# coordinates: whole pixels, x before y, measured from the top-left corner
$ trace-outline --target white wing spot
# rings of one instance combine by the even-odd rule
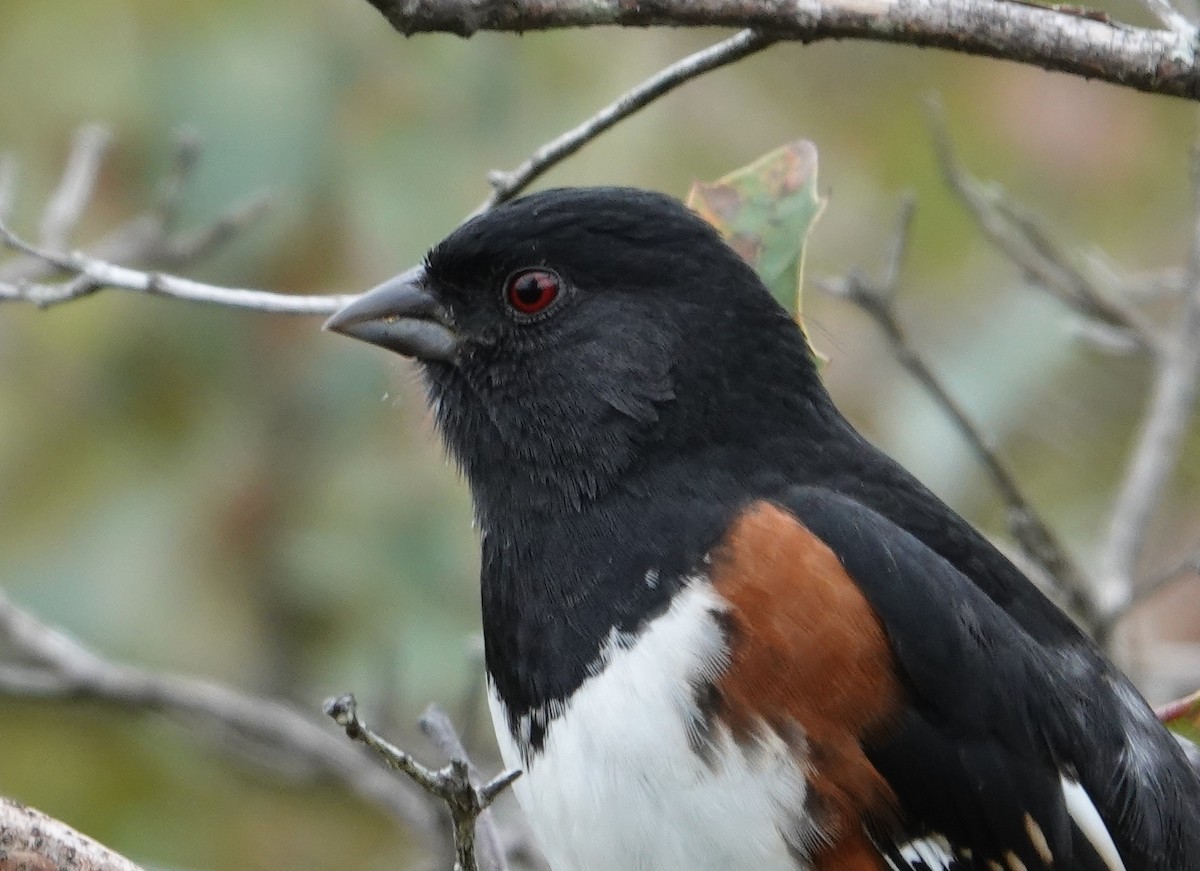
[[[933,871],[950,871],[954,866],[955,858],[949,841],[943,835],[931,835],[924,838],[909,841],[899,847],[901,856],[910,866],[921,865]]]
[[[1109,871],[1127,871],[1108,830],[1085,789],[1078,783],[1064,776],[1061,780],[1066,809],[1073,822],[1096,851]]]

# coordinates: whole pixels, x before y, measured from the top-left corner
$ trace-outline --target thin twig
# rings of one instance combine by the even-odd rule
[[[284,750],[294,771],[299,764],[308,768],[308,773],[337,783],[384,811],[432,845],[436,842],[436,819],[429,805],[311,717],[283,703],[249,696],[213,681],[193,677],[154,673],[106,660],[61,631],[44,624],[0,593],[0,649],[8,651],[10,657],[0,669],[0,694],[38,698],[89,699],[136,711],[155,711],[214,728],[221,734],[269,751],[276,757]]]
[[[477,215],[517,195],[543,174],[613,126],[678,87],[706,73],[742,59],[771,45],[777,39],[745,29],[736,35],[688,56],[653,75],[583,122],[540,147],[520,165],[507,172],[492,172],[489,177],[493,192],[471,215]]]
[[[1014,476],[972,420],[909,340],[896,314],[895,302],[915,205],[909,196],[902,203],[896,231],[889,246],[881,281],[877,283],[855,270],[842,279],[820,281],[816,284],[827,292],[850,301],[871,317],[883,332],[894,357],[932,397],[936,404],[947,416],[991,479],[1006,507],[1010,532],[1027,558],[1045,574],[1053,589],[1086,625],[1095,620],[1095,609],[1077,568],[1052,530],[1025,497]]]
[[[107,286],[186,299],[269,311],[323,314],[335,310],[344,297],[302,297],[220,288],[152,271],[143,271],[115,265],[119,262],[152,264],[161,269],[188,263],[223,244],[260,217],[270,203],[263,191],[234,204],[209,224],[188,232],[175,232],[185,186],[197,162],[200,147],[195,136],[185,131],[177,135],[171,169],[160,185],[154,208],[132,219],[102,239],[87,253],[66,251],[67,242],[89,202],[109,134],[106,129],[93,124],[80,129],[56,193],[45,210],[41,232],[42,241],[36,244],[26,241],[6,225],[5,217],[16,183],[12,160],[0,160],[0,246],[16,250],[22,255],[0,264],[0,301],[26,301],[44,308],[78,299]],[[57,273],[67,273],[67,279],[59,282],[45,281]]]
[[[58,186],[48,200],[44,209],[40,229],[39,244],[46,248],[62,250],[69,247],[71,236],[89,204],[102,161],[112,140],[112,133],[107,127],[97,124],[87,124],[77,130]]]
[[[1193,156],[1192,178],[1195,210],[1188,274],[1188,293],[1182,300],[1175,331],[1156,356],[1157,369],[1149,403],[1110,515],[1107,536],[1101,546],[1097,591],[1104,615],[1111,619],[1125,611],[1134,596],[1136,571],[1151,521],[1161,502],[1181,449],[1200,391],[1200,149]]]
[[[327,700],[325,712],[345,729],[347,736],[362,743],[377,753],[390,768],[401,771],[431,795],[444,801],[450,812],[453,824],[455,851],[455,871],[477,871],[475,823],[478,817],[522,773],[518,770],[507,771],[477,788],[470,774],[470,764],[465,755],[452,757],[448,766],[439,770],[430,769],[368,728],[359,717],[355,698],[349,694]]]
[[[18,300],[31,302],[40,307],[47,307],[75,299],[90,289],[110,287],[146,294],[272,313],[314,315],[331,314],[351,300],[355,295],[290,295],[264,291],[216,286],[160,272],[147,272],[117,265],[79,252],[63,253],[47,250],[23,240],[4,224],[0,222],[0,243],[38,259],[72,275],[72,279],[62,284],[42,284],[25,281],[13,284],[0,284],[0,300]]]
[[[939,104],[931,99],[927,106],[937,159],[947,185],[957,196],[975,220],[982,234],[1005,256],[1022,269],[1027,279],[1074,310],[1088,322],[1097,322],[1109,330],[1109,347],[1123,347],[1120,343],[1112,344],[1117,337],[1144,350],[1155,351],[1159,343],[1158,333],[1145,316],[1135,308],[1103,290],[1073,262],[1073,258],[1054,241],[1034,214],[1009,199],[1000,187],[983,183],[972,176],[956,157]]]
[[[420,727],[438,750],[448,759],[464,759],[467,763],[467,773],[475,781],[481,780],[481,774],[470,759],[458,733],[446,712],[436,704],[431,704],[420,718]],[[478,816],[475,826],[479,871],[508,871],[506,852],[490,808],[485,808]]]

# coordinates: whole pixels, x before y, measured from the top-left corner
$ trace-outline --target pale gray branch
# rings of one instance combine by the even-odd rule
[[[1111,618],[1126,611],[1134,595],[1136,573],[1152,517],[1161,502],[1175,465],[1200,392],[1200,151],[1193,157],[1193,190],[1195,201],[1192,245],[1187,273],[1187,290],[1175,319],[1176,327],[1156,355],[1156,370],[1151,397],[1111,512],[1107,535],[1102,545],[1099,561],[1097,591],[1103,612]]]
[[[576,127],[565,132],[539,148],[519,166],[508,172],[493,172],[489,177],[494,192],[472,214],[477,215],[515,196],[548,170],[618,123],[686,82],[766,48],[776,39],[747,30],[693,54],[665,68],[627,92]]]
[[[1140,28],[1112,21],[1107,14],[1070,6],[1044,6],[1033,3],[987,0],[744,0],[662,0],[634,4],[623,0],[512,0],[505,2],[470,0],[369,0],[401,33],[446,32],[467,36],[479,31],[522,32],[577,27],[713,26],[747,28],[781,39],[804,42],[853,39],[909,44],[1015,61],[1150,92],[1200,100],[1200,67],[1197,62],[1194,28],[1180,17],[1171,17],[1171,30]]]
[[[11,284],[0,283],[0,301],[27,301],[43,308],[70,301],[101,288],[110,287],[145,294],[230,307],[282,314],[327,315],[346,304],[355,295],[293,295],[212,285],[165,273],[143,271],[117,265],[81,252],[62,253],[41,248],[23,240],[4,224],[0,222],[0,243],[53,266],[72,276],[69,280],[54,285],[21,280]]]
[[[89,204],[103,159],[112,141],[112,133],[106,126],[88,123],[77,130],[58,186],[46,203],[41,221],[39,243],[43,247],[62,250],[68,247],[73,233]]]
[[[470,758],[457,731],[446,712],[435,704],[431,704],[420,718],[420,727],[438,750],[449,760],[460,759],[467,761],[467,774],[476,782],[481,780],[482,776]],[[508,871],[506,851],[490,808],[485,808],[480,813],[475,824],[475,832],[477,851],[476,859],[480,871]]]
[[[324,727],[319,721],[281,702],[252,697],[215,682],[195,677],[155,673],[104,659],[61,631],[40,622],[0,592],[0,650],[7,651],[8,659],[0,670],[0,694],[42,698],[89,699],[140,712],[159,712],[214,729],[220,734],[270,751],[272,757],[284,751],[294,767],[302,763],[311,775],[342,784],[349,791],[380,808],[432,845],[436,844],[437,824],[432,808],[404,784],[390,777],[369,759]]]
[[[6,798],[0,798],[0,869],[43,871],[143,871],[141,867],[60,821],[40,811]]]

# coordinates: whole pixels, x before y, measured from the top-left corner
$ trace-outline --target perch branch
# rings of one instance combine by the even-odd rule
[[[7,798],[0,798],[0,871],[51,871],[143,871],[138,865],[54,818]]]
[[[843,278],[817,282],[823,290],[851,302],[867,314],[883,332],[893,356],[929,394],[950,420],[990,478],[1006,506],[1010,532],[1027,558],[1040,568],[1056,592],[1085,623],[1092,625],[1096,618],[1095,608],[1078,570],[1049,526],[1025,497],[1012,473],[965,411],[909,340],[896,314],[895,303],[915,205],[911,197],[902,203],[897,230],[889,247],[881,280],[875,283],[860,271],[853,271]]]
[[[475,871],[479,868],[476,857],[476,820],[505,789],[522,773],[518,770],[506,771],[481,786],[476,786],[470,774],[470,764],[464,754],[452,757],[448,766],[438,770],[428,768],[368,728],[358,716],[356,701],[351,694],[327,700],[325,712],[345,730],[348,737],[365,745],[378,754],[390,768],[401,771],[431,795],[444,801],[452,817],[455,851],[455,871]]]
[[[850,39],[908,44],[1014,61],[1154,93],[1200,100],[1200,76],[1195,41],[1195,27],[1177,14],[1166,13],[1170,29],[1141,28],[1114,21],[1105,12],[1072,6],[989,0],[697,0],[658,0],[636,4],[619,0],[513,0],[506,2],[471,0],[369,0],[397,30],[407,35],[420,32],[446,32],[468,37],[478,31],[523,32],[578,27],[616,26],[633,27],[665,26],[749,28],[776,38],[806,43]]]

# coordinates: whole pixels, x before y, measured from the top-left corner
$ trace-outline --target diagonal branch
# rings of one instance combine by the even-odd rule
[[[478,31],[523,32],[578,27],[618,26],[633,27],[665,26],[750,28],[781,39],[806,43],[850,39],[909,44],[1014,61],[1154,93],[1200,100],[1200,72],[1195,43],[1196,29],[1181,16],[1164,13],[1171,23],[1169,31],[1143,28],[1112,21],[1106,13],[1067,5],[1056,6],[991,0],[817,0],[661,0],[636,4],[620,0],[513,0],[504,3],[475,0],[369,0],[397,30],[407,35],[420,32],[446,32],[468,37]],[[1166,0],[1150,0],[1164,7]]]
[[[1025,497],[1012,473],[962,407],[907,338],[896,314],[895,304],[915,203],[910,196],[902,203],[897,230],[887,253],[882,279],[875,283],[859,271],[853,271],[844,278],[817,282],[822,290],[849,301],[865,312],[883,332],[894,357],[932,397],[961,435],[993,483],[1006,506],[1010,532],[1026,556],[1041,569],[1057,593],[1087,626],[1095,625],[1095,608],[1079,571],[1054,533]]]
[[[930,100],[928,112],[938,163],[948,187],[955,193],[974,219],[983,236],[1023,271],[1027,279],[1082,316],[1094,336],[1106,338],[1106,347],[1123,350],[1130,347],[1144,351],[1155,351],[1159,342],[1158,332],[1138,309],[1102,288],[1074,262],[1074,258],[1051,238],[1040,219],[1025,208],[1009,199],[1001,188],[981,182],[970,174],[956,156],[939,105]]]
[[[1110,516],[1108,531],[1100,553],[1098,594],[1105,614],[1111,619],[1123,613],[1133,600],[1137,567],[1152,518],[1160,505],[1183,444],[1200,392],[1200,149],[1193,154],[1192,177],[1194,201],[1193,236],[1187,275],[1187,293],[1175,318],[1177,327],[1156,356],[1157,369],[1148,406]]]
[[[494,191],[472,214],[477,215],[515,196],[540,176],[619,122],[678,87],[706,73],[744,58],[769,46],[777,40],[751,31],[747,30],[693,54],[665,68],[621,96],[576,127],[567,131],[539,148],[519,166],[508,172],[496,172],[489,177]]]
[[[71,150],[58,186],[47,202],[42,215],[39,243],[46,248],[63,249],[69,245],[71,236],[90,201],[103,159],[112,140],[110,129],[97,124],[86,124],[76,131]]]

